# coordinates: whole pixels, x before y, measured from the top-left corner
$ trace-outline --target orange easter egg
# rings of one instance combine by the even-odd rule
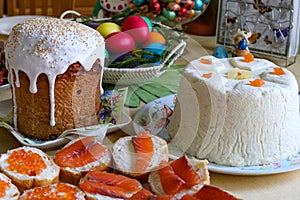
[[[163,35],[157,32],[150,32],[149,35],[148,39],[143,43],[144,48],[145,47],[152,43],[157,42],[164,44],[166,44],[166,40]]]

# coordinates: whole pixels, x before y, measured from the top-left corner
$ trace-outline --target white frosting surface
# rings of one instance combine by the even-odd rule
[[[198,60],[194,61],[185,68],[180,84],[177,95],[178,102],[176,103],[175,110],[172,121],[170,133],[173,137],[175,143],[182,149],[187,149],[187,152],[201,159],[205,158],[212,162],[220,164],[237,166],[265,164],[276,161],[279,159],[287,158],[298,151],[300,146],[300,124],[298,90],[297,81],[291,72],[284,68],[285,75],[273,75],[274,67],[279,67],[267,60],[257,59],[253,62],[247,63],[238,58],[231,58],[229,59],[219,59],[222,63],[221,68],[226,67],[222,70],[211,69],[212,73],[210,79],[202,76],[208,72],[207,67],[202,69],[203,62],[196,67],[195,64]],[[186,116],[184,108],[189,106],[190,102],[180,101],[185,94],[194,93],[197,98],[196,104],[199,109],[198,115],[200,119],[189,126],[194,127],[194,131],[182,133],[181,127],[186,123],[182,116]],[[229,79],[226,74],[234,67],[252,71],[252,79],[239,80]],[[255,79],[264,79],[265,85],[258,87],[252,87],[249,82]],[[184,138],[191,138],[188,144]]]
[[[10,69],[10,80],[14,72],[16,79],[15,83],[16,87],[20,87],[18,72],[23,71],[29,77],[30,83],[29,91],[32,93],[37,93],[37,79],[39,75],[45,73],[48,77],[49,83],[51,110],[51,120],[50,125],[55,126],[54,115],[54,109],[55,105],[54,98],[54,86],[57,75],[63,74],[70,65],[78,61],[87,72],[91,69],[94,62],[99,58],[102,66],[104,66],[104,48],[105,50],[104,40],[100,33],[95,30],[77,22],[61,19],[46,17],[40,17],[23,22],[13,27],[11,34],[9,36],[5,50],[7,57],[8,68]],[[15,114],[14,118],[16,125],[17,116]],[[13,85],[13,92],[14,94],[14,83]],[[16,106],[15,108],[14,115],[16,112]]]

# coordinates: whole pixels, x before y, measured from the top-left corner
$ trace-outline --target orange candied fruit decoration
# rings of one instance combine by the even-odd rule
[[[274,68],[274,70],[273,74],[278,75],[284,75],[285,73],[285,72],[282,68],[278,67],[276,68]]]
[[[24,149],[20,149],[12,152],[7,161],[9,165],[7,169],[14,172],[23,174],[31,176],[34,176],[40,174],[44,168],[45,169],[47,167],[44,161],[38,153],[35,153],[31,151],[25,151]]]
[[[0,198],[3,198],[6,194],[6,190],[9,189],[10,185],[8,182],[0,180]]]
[[[203,74],[202,77],[207,78],[211,78],[212,74],[213,73],[206,73],[208,74]]]
[[[244,57],[244,61],[248,63],[251,62],[255,61],[254,60],[254,55],[251,53],[247,53]]]
[[[51,186],[37,187],[35,188],[31,191],[26,194],[26,200],[35,200],[39,199],[50,200],[71,200],[76,199],[77,190],[76,188],[64,183],[58,183],[55,188],[56,189],[52,189]]]
[[[250,85],[256,87],[260,87],[264,85],[265,84],[264,80],[260,79],[255,79],[254,81],[250,81]]]
[[[204,58],[201,58],[199,61],[204,64],[211,64],[213,63],[209,60]]]

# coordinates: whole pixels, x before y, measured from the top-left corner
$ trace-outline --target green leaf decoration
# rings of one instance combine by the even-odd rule
[[[158,98],[157,97],[157,96],[154,95],[148,92],[141,87],[139,87],[135,92],[138,97],[144,102],[147,103],[152,101]]]
[[[160,76],[156,78],[149,80],[142,84],[138,85],[132,85],[128,87],[128,91],[127,96],[125,103],[126,106],[135,108],[140,106],[141,101],[148,103],[156,99],[161,97],[166,96],[177,93],[178,88],[181,74],[185,65],[182,64],[178,65],[173,65],[169,67],[171,68],[166,69],[164,73]],[[105,90],[109,90],[116,89],[116,86],[112,84],[104,84],[103,87]],[[117,86],[120,87],[126,87],[124,86]]]
[[[140,99],[134,92],[134,91],[133,87],[129,87],[128,90],[127,98],[126,99],[125,104],[126,106],[135,108],[139,106],[140,104]]]

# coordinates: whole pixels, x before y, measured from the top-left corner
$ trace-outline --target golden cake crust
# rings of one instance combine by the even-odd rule
[[[95,63],[90,71],[85,71],[79,62],[70,65],[65,73],[57,76],[55,83],[54,95],[55,99],[55,126],[50,126],[50,109],[49,86],[48,77],[44,74],[40,75],[37,80],[37,85],[38,91],[34,94],[29,91],[30,83],[28,76],[24,72],[20,71],[19,72],[20,87],[15,87],[17,110],[17,126],[19,131],[26,136],[37,139],[46,140],[56,139],[63,131],[70,129],[99,124],[100,100],[100,83],[102,79],[101,74],[102,68],[98,59]]]

